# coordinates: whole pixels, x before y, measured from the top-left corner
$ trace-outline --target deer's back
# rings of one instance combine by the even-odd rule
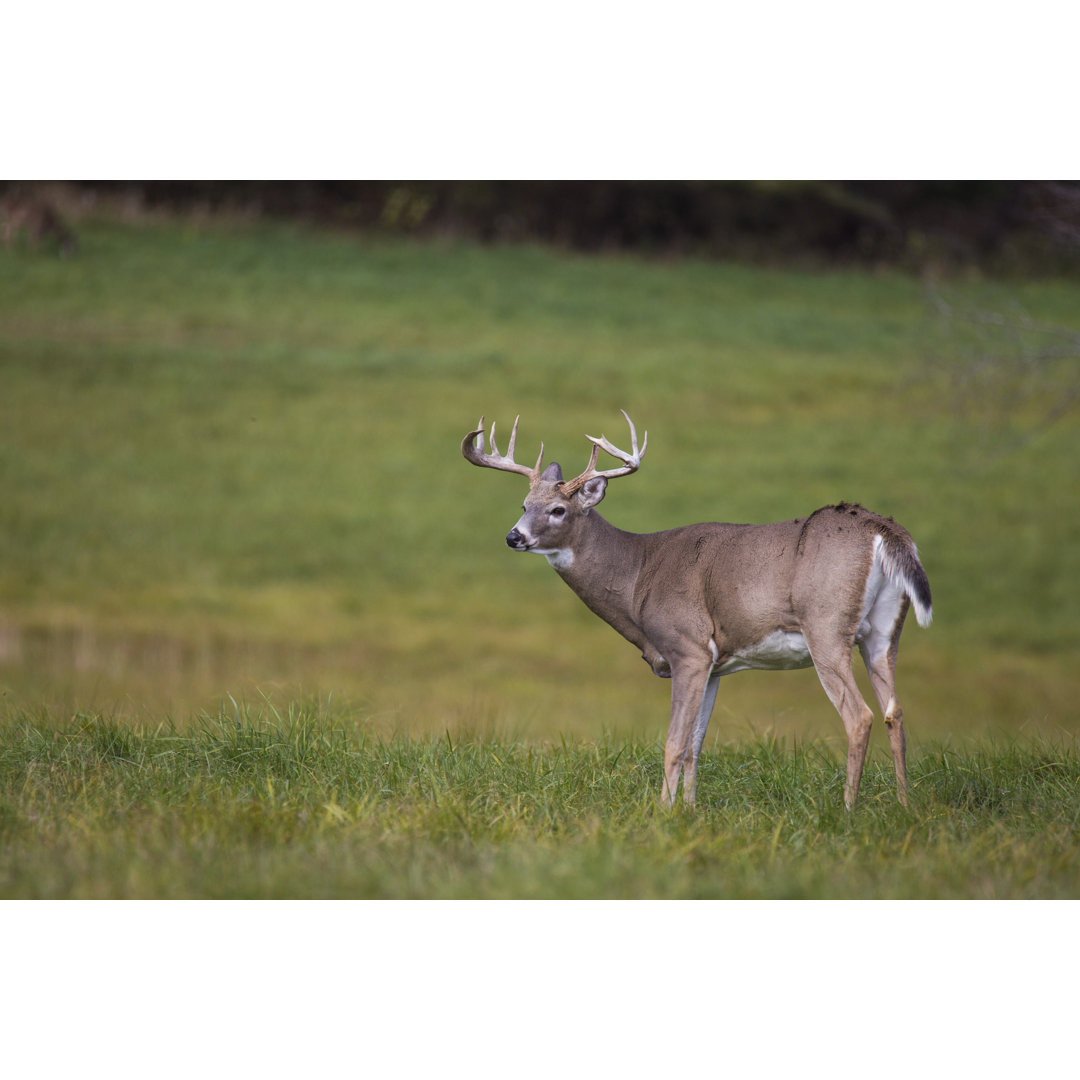
[[[766,634],[777,628],[798,628],[807,613],[825,605],[841,614],[854,616],[860,609],[873,557],[875,536],[889,537],[891,543],[910,545],[910,536],[897,524],[857,505],[843,503],[823,508],[806,517],[764,524],[699,523],[645,536],[646,560],[638,590],[641,601],[663,603],[663,597],[674,596],[693,601],[742,638]]]

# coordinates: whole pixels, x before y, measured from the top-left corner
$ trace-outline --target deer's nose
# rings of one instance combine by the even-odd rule
[[[506,542],[509,547],[518,550],[523,549],[527,542],[525,535],[515,527],[506,535]]]

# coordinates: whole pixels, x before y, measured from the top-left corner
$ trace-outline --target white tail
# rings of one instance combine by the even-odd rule
[[[603,437],[585,436],[594,444],[587,469],[573,480],[564,480],[557,462],[542,471],[543,445],[534,468],[515,463],[516,419],[506,457],[498,453],[491,430],[491,453],[484,452],[484,420],[462,440],[462,454],[473,464],[526,475],[530,485],[522,516],[505,539],[510,548],[542,554],[588,607],[639,648],[655,674],[672,679],[672,705],[665,749],[663,800],[673,803],[681,776],[685,802],[694,803],[697,766],[720,676],[750,669],[782,670],[813,665],[827,694],[843,720],[848,739],[845,805],[854,806],[864,765],[873,715],[862,698],[852,673],[852,648],[858,645],[889,732],[900,801],[906,802],[906,739],[895,687],[895,667],[900,636],[909,604],[921,626],[929,625],[932,609],[929,583],[910,536],[899,524],[856,505],[842,503],[790,521],[758,525],[702,523],[649,534],[627,533],[609,524],[593,509],[604,497],[608,480],[637,471],[647,445],[647,432],[639,451],[636,430],[626,413],[633,450],[621,451]],[[595,470],[600,448],[623,463],[618,469]]]

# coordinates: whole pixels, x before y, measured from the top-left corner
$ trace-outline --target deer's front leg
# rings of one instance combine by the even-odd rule
[[[664,777],[662,800],[668,805],[674,805],[681,773],[683,778],[683,797],[686,805],[693,806],[695,798],[697,760],[716,692],[716,679],[712,677],[712,657],[701,657],[672,664],[672,708],[665,748]]]

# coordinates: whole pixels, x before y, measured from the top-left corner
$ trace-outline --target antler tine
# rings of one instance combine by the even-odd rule
[[[632,449],[630,454],[620,450],[602,435],[598,438],[590,436],[585,436],[597,446],[603,449],[612,456],[624,462],[625,466],[619,469],[606,471],[595,474],[610,477],[624,475],[637,469],[640,465],[640,460],[647,448],[647,430],[645,433],[644,444],[639,451],[635,426],[625,410],[620,409],[630,428],[632,443]]]
[[[595,474],[595,467],[598,459],[599,449],[599,444],[594,444],[591,450],[590,459],[582,476],[586,478]]]
[[[528,477],[531,485],[539,477],[544,448],[542,443],[536,466],[532,467],[514,462],[514,455],[519,417],[515,419],[510,438],[507,454],[503,456],[498,450],[495,439],[495,423],[493,422],[488,439],[490,446],[490,452],[485,452],[484,425],[484,417],[481,417],[477,428],[465,436],[461,445],[463,456],[474,465],[519,473]]]
[[[626,411],[620,409],[630,428],[633,449],[628,453],[617,448],[603,435],[599,437],[585,436],[593,445],[589,463],[583,473],[562,485],[563,494],[573,494],[591,479],[599,477],[611,479],[633,473],[640,467],[641,459],[647,448],[647,430],[639,450],[636,428]],[[595,468],[600,448],[625,464],[608,470],[597,471]]]
[[[491,454],[501,458],[502,456],[496,445],[495,438],[496,423],[493,421],[490,432],[489,439]],[[517,428],[517,418],[516,420],[511,435],[507,458],[512,460]]]

